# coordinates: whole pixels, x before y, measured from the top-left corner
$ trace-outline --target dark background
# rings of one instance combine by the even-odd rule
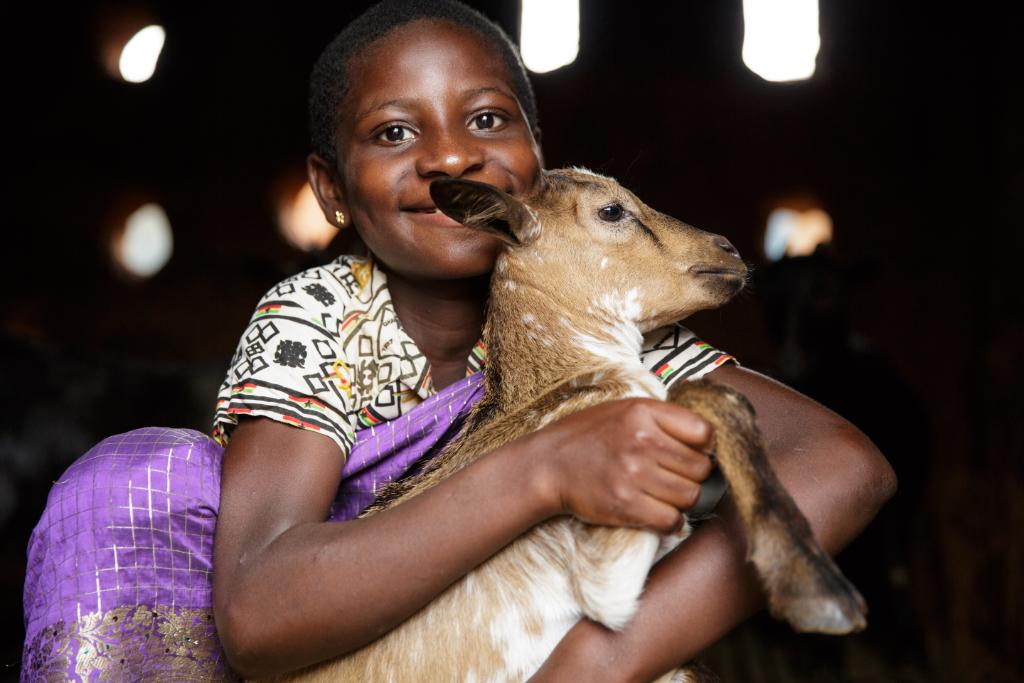
[[[1024,643],[1024,402],[1021,393],[1024,308],[1019,278],[1024,205],[1024,101],[1021,88],[1020,23],[994,5],[942,10],[934,3],[820,2],[821,50],[813,79],[796,84],[769,84],[746,69],[740,58],[743,29],[740,2],[618,2],[587,0],[582,3],[580,58],[560,71],[535,77],[548,166],[583,165],[617,177],[653,206],[700,227],[728,235],[758,271],[751,291],[725,308],[690,321],[702,337],[831,406],[868,432],[899,471],[901,493],[840,560],[873,609],[868,632],[843,640],[798,635],[759,617],[715,647],[707,657],[729,681],[1020,681]],[[344,248],[337,239],[324,256],[302,254],[283,243],[275,228],[275,192],[304,168],[306,75],[323,45],[369,2],[245,4],[83,3],[41,8],[5,22],[5,228],[4,291],[14,293],[2,313],[0,478],[0,680],[15,679],[22,641],[21,592],[27,539],[52,482],[71,461],[103,436],[153,424],[209,429],[216,388],[256,300],[272,283]],[[129,283],[111,267],[106,245],[112,217],[140,198],[160,201],[175,229],[175,253],[168,266],[148,282]],[[776,201],[810,197],[832,214],[836,238],[829,252],[769,267],[760,251],[765,219]],[[104,38],[124,17],[146,11],[167,29],[168,40],[153,80],[136,86],[110,79],[99,62]],[[518,36],[517,1],[470,2]]]

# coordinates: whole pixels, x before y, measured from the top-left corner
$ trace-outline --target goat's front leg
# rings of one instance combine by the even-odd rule
[[[719,464],[727,480],[748,535],[748,558],[755,566],[764,584],[771,614],[788,621],[797,631],[841,634],[864,629],[866,608],[863,599],[813,537],[809,524],[779,481],[767,460],[764,439],[756,425],[753,407],[741,393],[729,387],[706,380],[677,383],[670,388],[668,399],[699,414],[714,427],[713,447]]]

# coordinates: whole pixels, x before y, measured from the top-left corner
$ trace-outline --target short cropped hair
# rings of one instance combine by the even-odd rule
[[[442,20],[468,28],[496,48],[511,77],[513,91],[524,111],[531,129],[538,130],[537,105],[532,87],[516,46],[501,27],[477,11],[454,0],[385,0],[371,7],[345,27],[326,47],[314,65],[310,78],[309,101],[309,122],[312,150],[326,160],[336,164],[335,139],[341,105],[350,87],[349,65],[353,57],[400,26],[419,20]]]

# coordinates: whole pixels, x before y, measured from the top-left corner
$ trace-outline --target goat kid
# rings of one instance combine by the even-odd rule
[[[771,612],[801,632],[846,633],[864,628],[865,603],[812,536],[809,525],[770,469],[751,405],[738,391],[707,381],[679,382],[667,389],[638,360],[644,333],[723,304],[743,288],[748,270],[733,246],[724,237],[704,232],[651,209],[612,179],[579,169],[545,171],[538,192],[522,201],[488,185],[456,179],[435,180],[430,192],[438,208],[467,227],[488,232],[508,244],[495,266],[484,336],[488,351],[485,394],[468,418],[459,437],[419,475],[390,485],[365,515],[396,505],[432,486],[493,449],[571,413],[603,401],[628,397],[664,398],[694,410],[713,425],[715,456],[730,486],[749,540],[748,556],[762,580]],[[620,630],[634,614],[650,567],[689,534],[688,523],[668,537],[646,530],[592,526],[565,515],[539,525],[466,576],[393,631],[352,654],[279,679],[291,681],[521,681],[535,672],[570,628],[583,616]],[[697,671],[683,668],[661,680],[697,680]]]

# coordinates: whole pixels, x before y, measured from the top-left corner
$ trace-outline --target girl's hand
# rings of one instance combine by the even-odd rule
[[[586,522],[603,525],[644,527],[667,533],[678,529],[682,512],[696,504],[700,493],[700,484],[712,471],[711,459],[703,452],[711,438],[711,426],[693,412],[673,404],[651,399],[630,398],[603,403],[570,415],[524,438],[523,448],[533,456],[541,495],[554,514],[572,514]]]

